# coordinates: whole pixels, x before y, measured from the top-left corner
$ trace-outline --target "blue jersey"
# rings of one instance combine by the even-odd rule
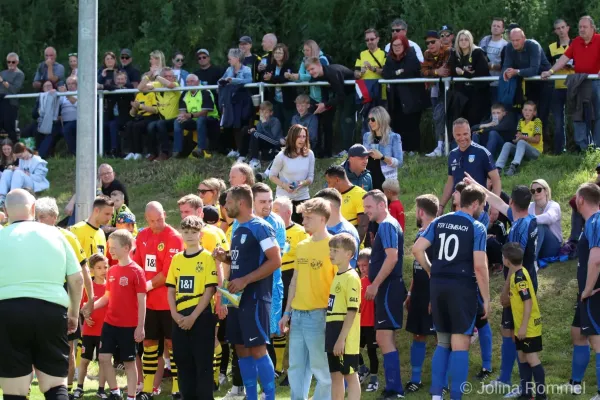
[[[283,296],[284,287],[282,279],[282,273],[280,268],[278,268],[273,272],[272,279],[272,299],[270,321],[271,334],[280,334],[278,323],[281,316]],[[285,225],[280,216],[272,212],[269,216],[265,217],[265,219],[273,229],[275,233],[276,240],[281,250],[282,255],[286,244],[286,230]]]
[[[514,242],[519,243],[524,253],[523,260],[523,265],[529,274],[535,291],[537,292],[537,274],[535,265],[536,259],[537,229],[537,221],[535,216],[531,214],[528,215],[515,221],[513,217],[512,209],[508,209],[507,216],[512,225],[508,235],[508,242]],[[504,267],[504,274],[505,280],[508,275],[508,268]]]
[[[332,227],[327,226],[327,230],[331,235],[335,235],[341,233],[347,233],[351,235],[356,239],[357,249],[353,258],[350,262],[350,264],[354,269],[356,266],[359,251],[360,243],[360,238],[357,230],[355,226],[345,219],[342,219],[340,223]]]
[[[386,258],[385,250],[389,248],[393,248],[398,250],[398,259],[395,266],[386,279],[398,278],[402,280],[403,256],[403,252],[404,238],[402,229],[397,220],[389,214],[379,225],[375,238],[373,242],[371,256],[369,266],[369,279],[372,283],[378,274]]]
[[[246,222],[238,225],[232,236],[230,252],[231,256],[231,267],[230,280],[243,277],[258,269],[264,262],[266,258],[265,252],[271,248],[277,246],[273,229],[266,221],[260,218],[254,217]],[[256,299],[261,299],[270,302],[272,293],[272,276],[247,285],[243,292],[242,301],[249,298]]]
[[[413,275],[412,296],[421,298],[425,298],[429,300],[430,287],[430,282],[429,275],[425,269],[423,269],[419,262],[415,259],[413,262]],[[427,256],[430,261],[432,261],[434,256],[433,247],[430,246],[426,251]],[[424,230],[417,232],[417,236],[415,241],[424,234]]]
[[[487,186],[487,181],[488,173],[496,168],[491,154],[486,148],[473,142],[464,152],[457,147],[450,152],[448,159],[448,175],[453,177],[453,184],[454,186],[465,178],[465,172],[469,173],[477,183],[485,187]]]
[[[592,248],[596,247],[600,247],[600,211],[598,211],[587,220],[585,224],[584,230],[581,235],[578,244],[578,264],[577,275],[579,294],[581,294],[585,288],[587,278],[589,255]],[[600,278],[596,284],[595,289],[600,288]]]
[[[489,225],[490,219],[489,214],[486,212],[482,212],[477,220],[481,223],[483,224],[487,231]]]
[[[434,220],[425,231],[422,236],[430,242],[433,248],[433,258],[431,262],[431,279],[458,279],[471,285],[476,285],[473,252],[478,251],[486,252],[487,230],[481,223],[475,220],[472,216],[461,211],[457,211],[442,216]]]

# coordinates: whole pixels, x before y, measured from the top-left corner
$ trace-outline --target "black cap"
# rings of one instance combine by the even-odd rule
[[[239,43],[246,43],[251,44],[253,43],[251,37],[249,36],[243,36],[239,39]]]
[[[596,171],[599,172],[600,172],[600,162],[596,167]]]
[[[369,153],[367,149],[361,144],[353,144],[348,151],[348,156],[351,157],[365,157],[369,155]]]
[[[443,24],[439,30],[440,33],[446,31],[452,33],[453,33],[453,29],[451,25],[449,25],[445,24],[444,26]]]
[[[517,23],[510,23],[508,27],[508,32],[512,31],[513,29],[520,28],[519,24]]]
[[[218,211],[216,207],[211,205],[208,205],[203,207],[203,212],[204,216],[203,218],[204,222],[210,225],[216,224],[219,220],[219,215]]]
[[[428,30],[424,38],[424,39],[433,38],[438,39],[440,38],[438,32],[434,30]]]

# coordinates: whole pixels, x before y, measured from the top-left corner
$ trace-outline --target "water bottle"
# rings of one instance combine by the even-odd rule
[[[497,115],[492,115],[492,121],[495,125],[496,124],[499,122],[498,117]]]
[[[298,187],[298,183],[297,182],[293,182],[289,184],[290,188],[290,189],[294,190]]]

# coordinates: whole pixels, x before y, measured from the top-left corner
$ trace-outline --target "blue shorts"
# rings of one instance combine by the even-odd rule
[[[276,269],[273,274],[272,297],[270,317],[270,334],[278,336],[281,334],[278,325],[282,315],[282,307],[283,295],[284,287],[282,279],[282,274],[280,269]]]
[[[459,283],[454,283],[450,280],[445,279],[431,280],[431,308],[434,326],[437,332],[441,333],[470,335],[473,333],[478,307],[477,289],[476,286],[472,287]]]
[[[403,316],[403,304],[405,300],[407,292],[403,280],[399,278],[392,278],[385,281],[379,288],[375,300],[375,330],[396,330],[402,328]]]
[[[243,299],[239,308],[230,307],[228,311],[226,336],[229,343],[243,345],[249,348],[270,343],[270,317],[271,303],[258,299]]]

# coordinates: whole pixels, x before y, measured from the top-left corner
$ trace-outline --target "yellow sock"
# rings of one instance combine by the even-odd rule
[[[79,340],[77,342],[75,358],[75,368],[78,368],[80,364],[82,351],[82,342],[83,341]]]
[[[279,372],[283,371],[283,364],[285,351],[287,340],[287,336],[284,335],[280,336],[275,336],[273,339],[273,346],[275,351],[276,359],[276,363],[275,370]]]
[[[171,365],[172,383],[172,393],[178,393],[179,391],[178,376],[178,372],[176,362],[175,362],[172,349],[170,349],[169,352],[169,356]]]
[[[215,384],[219,384],[219,378],[221,361],[222,357],[222,348],[220,344],[220,343],[215,347],[214,351],[213,368],[214,380]]]
[[[153,386],[154,378],[158,368],[158,345],[152,345],[150,346],[144,346],[144,351],[142,359],[142,366],[144,379],[144,383],[143,392],[150,394],[152,394],[153,390]]]

